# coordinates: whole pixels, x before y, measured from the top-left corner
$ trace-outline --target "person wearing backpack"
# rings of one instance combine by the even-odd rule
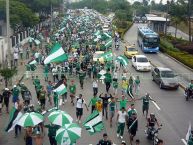
[[[79,94],[78,98],[77,96],[76,107],[76,112],[77,120],[76,121],[80,123],[81,123],[81,118],[83,114],[83,106],[84,104],[87,109],[88,112],[89,110],[85,100],[83,98],[82,94]]]

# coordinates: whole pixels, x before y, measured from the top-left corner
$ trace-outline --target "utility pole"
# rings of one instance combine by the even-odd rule
[[[189,30],[189,42],[193,41],[192,40],[192,36],[191,27],[191,3],[192,5],[191,0],[188,0],[188,16]]]
[[[53,9],[51,0],[50,1],[50,6],[51,16],[51,20],[50,27],[52,33],[53,25]]]
[[[167,35],[167,27],[168,19],[169,7],[169,0],[167,0],[167,6],[166,19],[165,31],[165,35]]]
[[[6,62],[8,62],[8,66],[6,67],[11,68],[12,66],[12,58],[11,60],[12,56],[11,51],[10,36],[10,14],[9,7],[10,3],[9,5],[9,0],[6,0],[6,25],[7,37],[7,41],[8,55],[7,54],[8,58],[7,57],[8,61]]]

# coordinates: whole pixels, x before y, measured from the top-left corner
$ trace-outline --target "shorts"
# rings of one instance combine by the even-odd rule
[[[83,108],[76,108],[76,115],[78,116],[82,116],[83,114]]]
[[[110,118],[113,118],[115,114],[115,111],[110,111]]]
[[[136,134],[136,130],[132,129],[128,131],[130,132],[129,133],[134,137]]]
[[[149,106],[145,105],[143,105],[142,108],[143,111],[148,111],[149,110]]]
[[[40,104],[45,106],[46,100],[44,99],[40,99]]]

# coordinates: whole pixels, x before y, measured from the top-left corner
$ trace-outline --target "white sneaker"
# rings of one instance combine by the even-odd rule
[[[62,102],[63,105],[66,103]]]
[[[40,102],[38,101],[39,106],[40,104]]]
[[[67,102],[67,100],[64,101]]]
[[[117,134],[117,137],[119,137],[119,134]]]
[[[80,121],[78,120],[77,118],[76,122]]]
[[[81,120],[79,120],[79,123],[81,123]]]
[[[120,136],[121,139],[123,139],[123,136]]]

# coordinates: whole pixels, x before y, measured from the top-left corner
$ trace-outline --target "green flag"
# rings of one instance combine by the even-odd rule
[[[129,62],[128,61],[128,60],[125,56],[121,55],[117,57],[116,60],[120,62],[125,66],[127,66]]]
[[[112,47],[112,39],[110,39],[106,42],[105,47],[107,48]]]
[[[94,111],[93,113],[89,115],[83,123],[83,125],[90,134],[91,135],[96,134],[94,133],[101,132],[103,130],[104,126],[103,122],[102,121],[102,115],[101,117],[98,111]]]
[[[52,48],[51,53],[44,61],[44,64],[48,64],[52,62],[62,62],[66,60],[68,60],[68,56],[64,51],[60,44],[58,43],[56,44],[54,44],[56,45]]]
[[[113,59],[113,55],[112,51],[107,51],[109,52],[106,52],[102,54],[101,53],[101,57],[102,57],[107,61],[112,61]]]
[[[55,92],[59,95],[62,95],[67,92],[67,88],[66,87],[63,83],[63,80],[60,80],[55,86],[53,92]]]

